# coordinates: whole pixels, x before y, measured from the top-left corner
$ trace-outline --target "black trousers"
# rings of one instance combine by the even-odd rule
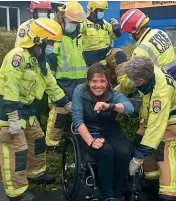
[[[91,147],[89,147],[84,141],[83,144],[83,148],[95,158],[98,162],[98,174],[100,182],[101,191],[104,198],[108,198],[113,197],[117,198],[122,196],[122,192],[124,181],[127,175],[129,166],[129,163],[132,157],[132,144],[130,140],[123,134],[118,132],[109,132],[101,136],[105,138],[105,142],[103,146],[99,149],[95,149]]]

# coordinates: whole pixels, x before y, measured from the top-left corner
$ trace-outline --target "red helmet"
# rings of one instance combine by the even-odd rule
[[[51,10],[52,8],[51,3],[48,1],[41,1],[37,2],[31,1],[30,6],[30,10],[33,11],[35,9],[46,9]]]
[[[127,11],[122,15],[122,16],[120,20],[120,23],[122,32],[134,33],[138,33],[141,27],[142,27],[146,24],[147,24],[149,20],[148,16],[146,16],[143,12],[138,9],[131,9]]]

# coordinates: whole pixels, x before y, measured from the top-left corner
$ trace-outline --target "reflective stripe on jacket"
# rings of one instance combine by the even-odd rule
[[[57,55],[57,70],[55,74],[56,79],[65,79],[63,78],[75,79],[86,78],[86,66],[82,53],[82,43],[80,35],[74,39],[73,39],[70,37],[63,35],[63,42],[61,43],[55,43],[54,49],[54,53],[58,54]]]
[[[47,64],[47,75],[43,76],[38,62],[36,58],[31,56],[27,49],[25,49],[18,47],[10,51],[5,57],[3,61],[2,65],[0,69],[0,95],[2,95],[4,100],[19,102],[28,105],[32,103],[35,98],[42,100],[43,95],[45,91],[53,102],[57,101],[64,97],[65,95],[63,91],[57,84],[55,79],[50,70]]]
[[[102,29],[100,24],[96,24],[87,19],[87,20],[82,23],[81,22],[80,32],[82,35],[83,47],[83,51],[89,51],[100,50],[100,49],[108,47],[111,43],[111,40],[117,39],[117,38],[113,31],[112,26],[112,25],[105,20],[103,20],[104,24],[103,25],[103,29]]]
[[[165,70],[168,70],[173,67],[176,66],[176,56],[174,50],[174,48],[170,39],[167,34],[163,31],[158,29],[152,29],[148,28],[142,35],[135,45],[136,47],[133,53],[133,56],[137,55],[144,56],[145,56],[151,59],[152,63],[156,66],[161,68]]]
[[[157,149],[158,145],[162,141],[160,140],[167,141],[166,136],[164,136],[166,128],[169,125],[176,124],[176,81],[174,81],[172,77],[171,78],[168,74],[164,74],[159,68],[155,67],[154,71],[155,73],[155,85],[152,93],[149,93],[145,95],[139,91],[140,94],[142,99],[142,104],[140,112],[140,125],[145,128],[145,133],[141,143],[142,144],[152,148]],[[128,92],[132,92],[132,89],[134,90],[134,86],[133,89],[132,86],[128,81],[128,77],[126,75],[122,75],[120,79],[119,78],[120,85],[118,86],[118,90],[124,94],[128,94]],[[176,136],[172,136],[172,140],[176,138]]]

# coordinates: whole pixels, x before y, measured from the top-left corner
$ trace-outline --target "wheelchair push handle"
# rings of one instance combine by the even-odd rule
[[[78,135],[79,134],[78,130],[74,127],[73,123],[71,123],[71,132],[74,134]]]

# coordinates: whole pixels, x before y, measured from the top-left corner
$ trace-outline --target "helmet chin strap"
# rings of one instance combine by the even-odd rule
[[[38,44],[34,45],[31,49],[32,50],[32,54],[37,58],[38,58],[38,59],[44,55],[45,48],[46,46],[46,42],[45,44],[41,43],[43,44]]]
[[[138,40],[137,35],[136,33],[132,33],[132,36],[135,41],[137,41]]]
[[[43,44],[36,45],[31,48],[32,55],[37,58],[38,62],[42,72],[43,76],[46,76],[47,74],[46,63],[45,52],[46,44],[48,43],[41,43]]]

